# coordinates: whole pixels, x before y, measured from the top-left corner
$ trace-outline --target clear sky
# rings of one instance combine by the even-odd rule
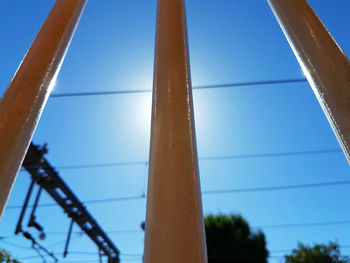
[[[316,99],[307,83],[296,83],[193,90],[202,191],[267,187],[345,181],[350,180],[348,164]],[[82,201],[123,197],[140,197],[139,199],[92,204],[86,203],[88,209],[110,236],[120,250],[122,262],[140,262],[143,249],[143,233],[139,227],[145,216],[145,200],[149,146],[151,92],[129,94],[50,98],[45,109],[33,140],[37,144],[48,143],[49,151],[46,157]],[[192,78],[193,86],[213,85],[243,82],[305,78],[266,0],[249,0],[186,0]],[[75,92],[150,90],[152,86],[156,0],[89,0],[68,52],[53,93],[71,93]],[[271,253],[270,263],[280,262],[281,256],[301,242],[308,243],[338,241],[344,254],[350,255],[350,219],[349,184],[335,186],[252,192],[203,194],[204,214],[241,213],[255,229],[260,228],[266,235],[268,248]],[[4,92],[7,86],[53,4],[53,0],[0,0],[0,95]],[[37,218],[49,235],[43,243],[64,262],[98,262],[97,248],[86,236],[74,233],[70,248],[71,252],[65,260],[61,257],[70,220],[58,206],[38,208]],[[13,236],[20,210],[12,206],[22,205],[30,181],[27,172],[20,172],[0,226],[0,236],[9,236],[0,240],[0,247],[8,249],[12,254],[26,263],[41,262],[36,252],[30,248],[30,242],[21,236]],[[346,0],[309,0],[311,4],[346,54],[350,57],[350,2]],[[78,169],[62,169],[70,166],[124,162],[141,162],[136,164]],[[291,152],[300,153],[284,156],[237,158],[237,155],[254,155]],[[52,199],[44,193],[39,203],[53,203]],[[300,154],[305,151],[332,151],[327,153]],[[80,231],[76,225],[73,231]]]

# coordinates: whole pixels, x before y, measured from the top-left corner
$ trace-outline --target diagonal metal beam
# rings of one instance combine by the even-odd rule
[[[350,61],[333,38],[306,0],[268,0],[271,7],[291,47],[327,118],[338,140],[350,165]]]
[[[114,244],[78,198],[50,164],[43,156],[45,152],[43,149],[33,144],[31,144],[29,148],[25,159],[22,166],[31,174],[32,180],[42,187],[56,202],[72,220],[74,222],[79,226],[108,258],[109,262],[114,263],[119,263],[119,251]],[[67,242],[68,245],[69,240]]]
[[[22,62],[3,96],[0,102],[0,210],[0,219],[2,215],[18,172],[36,127],[56,79],[76,27],[86,2],[86,0],[57,0]]]

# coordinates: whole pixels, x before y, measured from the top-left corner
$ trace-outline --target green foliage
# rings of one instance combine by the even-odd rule
[[[6,250],[2,249],[0,249],[0,263],[20,263],[20,262],[13,258]]]
[[[291,255],[285,256],[285,263],[350,263],[349,258],[341,256],[338,244],[330,242],[328,245],[317,244],[312,247],[301,244],[298,244],[298,248],[294,250]]]
[[[205,225],[207,246],[208,258],[208,263],[267,263],[268,252],[266,249],[266,243],[264,234],[262,232],[252,233],[248,224],[247,221],[240,216],[234,215],[229,216],[223,215],[214,216],[210,215],[205,218]]]

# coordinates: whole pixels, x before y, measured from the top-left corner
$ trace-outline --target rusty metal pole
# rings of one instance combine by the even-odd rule
[[[2,215],[16,177],[44,107],[54,84],[74,32],[86,2],[86,0],[57,0],[27,53],[2,98],[0,102],[0,218]]]
[[[350,163],[350,62],[343,52],[306,0],[268,0],[271,7],[283,31],[319,102],[338,140],[349,163]]]
[[[198,166],[193,110],[186,23],[185,18],[185,9],[183,0],[158,0],[157,23],[154,75],[150,155],[146,223],[144,258],[144,263],[201,263],[207,262],[201,195]]]

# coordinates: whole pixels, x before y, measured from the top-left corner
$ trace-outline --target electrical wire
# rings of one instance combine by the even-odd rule
[[[262,229],[271,228],[289,228],[310,227],[326,226],[333,225],[343,225],[350,224],[350,219],[348,220],[328,221],[314,222],[294,223],[284,224],[262,225],[254,225],[250,227],[253,228],[264,228]],[[144,231],[135,229],[136,230],[106,230],[105,232],[108,234],[129,234],[144,233]],[[54,232],[46,232],[46,234],[51,235],[64,235],[68,233],[61,231],[56,231]],[[80,234],[84,232],[78,231],[77,231],[72,233],[76,234]]]
[[[285,249],[273,250],[269,250],[269,253],[284,253],[293,251],[295,248],[291,249]],[[350,245],[340,245],[337,247],[342,248],[350,248]]]
[[[83,255],[95,255],[96,253],[97,252],[85,251],[70,251],[70,254]],[[143,254],[135,254],[123,253],[119,255],[122,257],[136,257],[138,258],[133,258],[131,259],[138,259],[143,257]],[[292,251],[296,248],[293,248],[289,249],[283,249],[273,250],[269,250],[269,253],[287,253]],[[35,256],[31,256],[23,257],[19,258],[19,260],[39,258],[41,256],[37,255]],[[339,248],[350,248],[350,245],[340,245]],[[273,255],[268,256],[273,258],[276,257],[283,257],[285,256]],[[59,254],[61,253],[57,251],[53,253]],[[125,259],[122,261],[130,259],[132,258],[123,258]]]
[[[303,78],[296,78],[294,79],[287,79],[271,80],[267,80],[248,82],[239,82],[222,84],[218,84],[198,86],[193,87],[194,90],[199,89],[214,89],[221,88],[238,87],[251,86],[272,85],[279,84],[307,82],[307,79]],[[131,94],[140,93],[147,93],[153,91],[150,89],[141,89],[137,90],[125,90],[103,91],[84,92],[66,93],[55,93],[51,94],[50,98],[74,97],[88,96],[111,95]]]
[[[270,255],[267,257],[272,258],[283,258],[286,256],[284,255],[280,255],[272,256]],[[341,255],[345,257],[350,257],[350,255]]]
[[[35,255],[31,256],[19,257],[18,260],[22,260],[35,259],[40,257],[41,259],[41,256],[39,255]]]
[[[107,163],[89,164],[74,165],[68,166],[58,166],[57,169],[60,170],[79,169],[99,168],[106,167],[123,166],[142,165],[147,165],[148,163],[148,161],[136,161],[134,162],[121,162]]]
[[[350,184],[350,180],[346,181],[329,182],[321,183],[302,184],[294,185],[287,185],[279,186],[263,187],[249,188],[233,189],[219,190],[215,190],[203,191],[202,194],[219,194],[232,193],[251,192],[272,191],[289,190],[294,189],[307,188],[322,187],[331,186],[342,185],[346,185]]]
[[[244,188],[228,189],[212,190],[202,191],[202,195],[226,194],[233,193],[254,192],[277,191],[298,189],[309,188],[314,188],[334,186],[345,185],[350,185],[350,180],[345,181],[340,181],[317,183],[290,185],[272,186],[264,187]],[[144,199],[147,197],[144,195],[140,195],[136,196],[131,196],[121,197],[109,198],[90,200],[86,200],[81,203],[87,204],[106,203],[112,202],[127,201],[140,199]],[[12,209],[19,209],[23,207],[20,205],[10,205],[5,208],[9,210]],[[45,204],[40,204],[37,206],[44,207],[49,207],[56,206],[56,203],[47,203]]]
[[[333,149],[313,150],[298,151],[282,152],[268,153],[248,154],[240,154],[232,155],[218,156],[200,157],[198,161],[209,161],[220,160],[239,159],[262,158],[285,157],[291,156],[312,155],[325,154],[340,153],[343,151],[337,147]],[[108,167],[121,166],[144,165],[148,165],[148,161],[136,161],[132,162],[118,162],[106,163],[84,164],[60,166],[55,167],[59,170],[84,169],[97,168]]]
[[[106,232],[114,234],[128,234],[139,233],[143,233],[143,230],[139,229],[141,230],[118,230],[106,231]],[[67,233],[68,232],[58,231],[54,231],[50,232],[45,232],[46,234],[51,235],[62,235],[62,234],[66,235]],[[84,232],[82,231],[75,231],[71,233],[74,234],[84,234]]]
[[[75,254],[79,255],[77,254],[86,255],[93,255],[97,254],[96,252],[86,251],[69,251],[69,254]],[[122,257],[141,257],[144,255],[140,254],[134,254],[124,253],[120,253],[122,254],[118,254]],[[54,253],[60,254],[60,252],[56,252]]]
[[[41,254],[40,249],[42,248],[38,248],[33,244],[32,248],[35,250],[43,261],[43,263],[46,263],[46,261],[45,257]]]
[[[326,226],[333,225],[341,225],[350,224],[350,220],[339,220],[337,221],[333,221],[315,222],[301,223],[283,224],[264,225],[256,226],[252,226],[252,228],[262,228],[266,229],[267,228],[286,228],[305,227]]]
[[[342,221],[321,222],[311,223],[292,224],[288,224],[272,225],[274,228],[275,227],[288,227],[305,226],[309,227],[310,226],[316,226],[334,224],[350,224],[350,220],[346,220]],[[96,254],[96,252],[86,251],[71,251],[68,253],[73,254],[88,255],[92,255]],[[269,253],[285,253],[290,252],[294,249],[281,249],[277,250],[269,250]],[[119,256],[126,257],[141,257],[144,255],[140,254],[123,253]],[[21,260],[28,259],[32,259],[40,257],[41,258],[44,256],[40,254],[40,255],[24,257],[18,258]],[[17,245],[11,243],[10,245],[13,245],[19,248],[31,249],[33,248],[28,247],[24,247]],[[350,245],[340,245],[339,248],[350,248]],[[272,227],[270,225],[266,226],[261,226],[258,227]],[[110,234],[111,233],[115,231],[113,231],[105,231]],[[270,257],[284,257],[282,256],[271,256],[270,254]],[[52,252],[55,254],[60,254],[60,252]],[[252,228],[257,227],[259,226],[252,226]],[[66,232],[62,232],[63,235]],[[5,242],[8,243],[10,242]],[[126,258],[129,259],[131,258]]]
[[[10,238],[18,237],[20,236],[13,235],[10,235],[6,236],[0,236],[0,240],[2,240]]]
[[[142,259],[143,255],[144,254],[133,254],[123,253],[119,255],[121,256],[119,257],[123,257],[123,261],[127,261],[131,260]],[[69,251],[69,254],[84,255],[97,255],[97,252],[85,251]],[[41,258],[44,256],[41,254],[37,255],[23,257],[19,257],[18,260],[24,260]],[[61,254],[61,252],[57,251],[56,250],[55,254]],[[79,261],[72,261],[75,262],[81,262]],[[63,261],[66,262],[71,262],[69,261]],[[124,258],[125,257],[127,258]]]
[[[203,157],[198,160],[205,161],[217,160],[234,159],[262,158],[281,157],[294,156],[307,155],[328,154],[336,153],[340,153],[343,151],[342,150],[338,148],[339,149],[334,149],[314,150],[299,151],[283,152],[268,153],[248,154],[242,154],[222,156],[204,157]]]
[[[16,244],[2,239],[0,239],[0,243],[1,241],[2,243],[7,244],[14,247],[22,249],[32,250],[32,247],[30,247],[19,245]]]
[[[63,240],[62,240],[58,242],[51,244],[45,247],[50,248],[51,248],[61,245],[65,244],[68,241],[65,239]],[[73,236],[72,235],[71,240],[77,237],[78,236]],[[63,234],[67,235],[67,232],[60,232]],[[84,232],[75,232],[81,234]],[[46,232],[44,233],[48,234],[51,232]]]

